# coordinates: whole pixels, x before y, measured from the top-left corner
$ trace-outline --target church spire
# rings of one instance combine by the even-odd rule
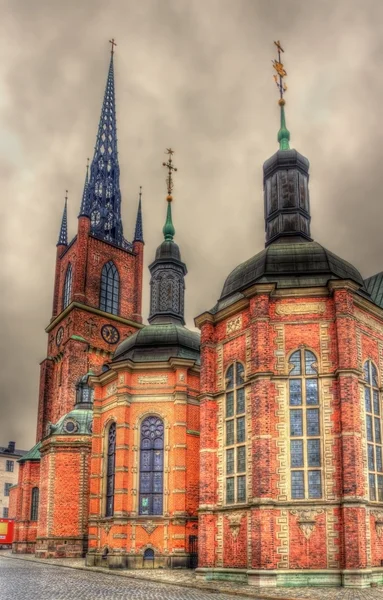
[[[90,168],[89,181],[87,185],[86,202],[86,208],[91,219],[91,233],[97,237],[124,246],[123,231],[121,216],[120,170],[118,160],[114,73],[114,48],[116,44],[114,40],[109,41],[112,45],[110,61],[105,92],[102,107],[94,154]]]
[[[179,247],[174,241],[175,230],[173,225],[171,208],[173,184],[172,173],[177,171],[172,162],[173,149],[169,148],[165,151],[168,155],[168,161],[162,164],[168,169],[167,184],[167,215],[165,224],[163,228],[164,240],[157,249],[154,262],[149,266],[151,277],[150,313],[149,318],[149,323],[176,323],[184,325],[184,293],[185,289],[184,278],[187,272],[186,265],[182,262]]]
[[[273,61],[273,66],[276,72],[274,79],[279,90],[280,96],[278,103],[280,107],[280,129],[278,133],[278,141],[280,145],[280,150],[290,150],[289,142],[290,138],[290,133],[286,127],[285,106],[284,92],[288,89],[284,81],[284,77],[288,75],[281,60],[281,52],[285,52],[284,51],[279,41],[273,43],[277,46],[278,55],[278,59]]]
[[[83,192],[82,200],[80,210],[79,217],[84,216],[90,216],[89,212],[89,208],[87,200],[87,195],[89,179],[89,157],[87,160],[86,173]]]
[[[140,242],[144,242],[143,235],[142,213],[141,205],[142,191],[142,186],[140,186],[139,199],[137,214],[135,230],[134,239],[135,243],[136,241]]]
[[[68,190],[66,190],[65,200],[63,213],[60,230],[57,246],[62,245],[68,246],[68,243],[67,219],[67,198]]]

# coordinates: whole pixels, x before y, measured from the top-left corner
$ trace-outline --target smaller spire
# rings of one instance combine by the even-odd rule
[[[166,179],[167,189],[168,194],[166,199],[168,203],[166,220],[165,224],[163,228],[163,232],[165,241],[173,241],[175,233],[175,229],[172,220],[171,202],[173,201],[172,192],[174,186],[172,176],[173,172],[177,172],[177,168],[173,164],[172,160],[172,156],[174,152],[171,148],[167,148],[165,153],[168,154],[169,157],[167,162],[163,162],[163,166],[167,167],[168,171],[168,175]]]
[[[67,198],[68,190],[66,190],[65,201],[62,219],[59,236],[58,241],[56,245],[59,246],[59,245],[63,245],[67,246],[68,244],[67,220]]]
[[[87,158],[86,174],[83,192],[82,200],[80,210],[79,217],[84,216],[90,216],[90,213],[88,203],[88,196],[87,191],[88,193],[89,173],[89,158]]]
[[[274,75],[274,79],[279,90],[280,96],[278,103],[280,107],[280,111],[281,125],[278,134],[278,141],[280,146],[280,150],[289,150],[290,148],[289,144],[290,134],[286,126],[285,110],[284,108],[285,104],[284,93],[288,88],[284,82],[284,77],[288,75],[281,60],[281,52],[285,53],[279,41],[273,43],[277,46],[278,58],[273,60],[273,66],[277,74]]]
[[[137,215],[135,230],[134,241],[142,242],[143,243],[144,242],[143,237],[142,211],[141,206],[142,190],[142,186],[140,186],[139,199]]]

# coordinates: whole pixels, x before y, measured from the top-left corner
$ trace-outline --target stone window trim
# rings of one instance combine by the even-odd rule
[[[319,500],[323,498],[324,461],[323,452],[323,425],[322,421],[320,381],[317,354],[311,349],[302,345],[291,352],[288,357],[289,375],[287,386],[288,409],[289,449],[288,455],[290,475],[290,500]]]
[[[63,310],[65,310],[69,305],[71,301],[72,293],[72,281],[73,275],[72,266],[70,262],[67,267],[64,284],[63,293]]]
[[[368,479],[367,484],[369,499],[372,502],[383,502],[383,459],[382,408],[378,369],[375,363],[372,359],[368,358],[363,364],[363,383],[364,407],[366,426],[366,445],[367,457]]]
[[[247,501],[247,452],[248,448],[247,439],[246,414],[245,365],[240,361],[233,361],[226,369],[224,378],[225,390],[223,411],[224,417],[223,464],[224,482],[225,480],[223,504],[227,506],[245,505]]]

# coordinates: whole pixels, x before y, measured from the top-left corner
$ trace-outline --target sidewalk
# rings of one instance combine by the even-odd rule
[[[339,588],[269,588],[259,589],[244,584],[218,581],[210,582],[197,581],[194,572],[190,570],[140,570],[136,571],[130,570],[111,570],[98,567],[86,567],[83,559],[40,559],[27,555],[16,555],[7,550],[0,550],[0,557],[7,558],[11,560],[21,560],[49,564],[60,567],[98,572],[110,575],[167,584],[213,592],[218,592],[260,600],[297,600],[301,599],[320,600],[383,600],[383,587],[358,590]]]

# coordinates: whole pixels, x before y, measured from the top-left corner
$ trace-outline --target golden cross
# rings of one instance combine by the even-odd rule
[[[172,156],[174,152],[171,148],[167,148],[165,152],[165,153],[169,155],[169,158],[167,162],[163,162],[163,166],[167,167],[168,169],[168,176],[166,179],[168,194],[168,200],[171,200],[171,195],[173,188],[172,171],[177,172],[177,168],[173,166],[172,160]]]
[[[275,70],[277,74],[273,76],[280,93],[280,103],[284,103],[283,95],[287,88],[286,84],[284,82],[284,77],[287,76],[287,73],[281,60],[281,52],[285,53],[279,41],[274,41],[275,46],[277,47],[278,53],[278,60],[274,59],[272,62]]]
[[[110,42],[112,46],[111,51],[112,56],[114,53],[114,46],[117,46],[117,44],[114,39],[113,37],[110,41],[109,39],[109,44]]]

